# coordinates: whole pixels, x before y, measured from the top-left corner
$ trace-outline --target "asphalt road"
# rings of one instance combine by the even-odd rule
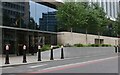
[[[44,62],[33,64],[24,65],[18,66],[6,67],[2,68],[2,73],[29,73],[33,74],[44,73],[118,73],[118,54],[114,53],[114,51],[112,52],[107,51],[103,53],[102,52],[100,53],[94,53],[94,51],[90,53],[93,53],[91,54],[88,53],[88,56],[86,53],[85,55],[83,54],[82,56],[70,58],[66,58],[63,60],[56,60],[48,62]]]

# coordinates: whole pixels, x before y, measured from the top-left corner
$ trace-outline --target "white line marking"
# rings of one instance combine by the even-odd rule
[[[114,56],[116,57],[111,57],[102,59],[94,60],[83,62],[79,63],[75,63],[71,64],[63,65],[52,67],[41,70],[38,71],[41,71],[48,70],[60,68],[71,66],[84,64],[88,64],[89,63],[102,61],[112,59],[117,57],[119,56]]]
[[[92,57],[90,56],[84,56],[87,57]]]
[[[47,65],[48,64],[42,64],[42,65],[30,66],[30,68],[35,68]]]
[[[13,68],[15,67],[6,67],[4,68],[1,69],[8,69]]]

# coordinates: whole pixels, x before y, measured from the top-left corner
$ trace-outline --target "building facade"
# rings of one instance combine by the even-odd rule
[[[2,2],[2,15],[3,13],[2,20],[3,18],[2,22],[3,21],[2,25],[5,26],[9,27],[22,28],[28,28],[29,18],[30,14],[29,16],[29,2]],[[14,30],[16,29],[12,29],[6,28],[8,29],[4,28],[6,29],[2,29],[2,45],[3,43],[2,48],[2,52],[4,55],[5,51],[5,46],[6,44],[10,45],[10,53],[12,54],[16,53],[16,52],[19,48],[20,44],[25,43],[23,42],[27,42],[27,39],[28,35],[25,35],[27,34],[23,32],[25,31]]]
[[[89,0],[90,3],[98,3],[99,6],[102,7],[107,15],[107,17],[111,19],[111,20],[115,20],[117,18],[119,11],[120,13],[119,0]]]
[[[42,18],[39,19],[39,22],[40,30],[46,31],[50,31],[55,32],[57,31],[57,23],[56,12],[50,12],[46,13],[42,13]]]
[[[12,22],[11,26],[14,26],[15,22],[20,19],[24,19],[25,25],[26,26],[19,26],[21,27],[25,27],[26,28],[29,22],[29,15],[30,17],[29,12],[29,2],[2,2],[2,10],[5,15],[7,14],[10,18],[11,23]],[[8,26],[10,26],[9,24]]]
[[[29,2],[2,2],[2,12],[4,17],[1,18],[3,18],[3,27],[1,27],[2,29],[2,33],[0,37],[1,37],[2,45],[2,49],[0,49],[3,55],[4,53],[5,55],[5,46],[8,45],[10,46],[10,50],[9,50],[10,52],[8,53],[13,54],[22,55],[23,53],[23,45],[26,45],[27,47],[27,53],[32,53],[37,52],[37,46],[39,45],[50,44],[54,44],[52,45],[56,44],[56,40],[57,38],[56,33],[52,32],[42,31],[34,29],[28,29],[30,28],[29,25],[29,20],[30,22],[29,17],[30,17]],[[4,24],[5,23],[9,21],[11,23]],[[8,19],[9,18],[11,19]]]

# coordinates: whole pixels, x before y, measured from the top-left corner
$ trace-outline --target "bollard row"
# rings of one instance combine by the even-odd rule
[[[9,61],[9,48],[10,50],[9,45],[6,45],[5,48],[6,49],[6,53],[5,64],[10,64]],[[26,57],[26,53],[27,47],[26,45],[23,45],[23,63],[27,63]],[[42,46],[38,45],[38,61],[41,61],[41,47]],[[53,51],[54,46],[51,45],[50,59],[50,60],[54,60]],[[64,59],[64,52],[63,48],[64,46],[62,44],[61,49],[61,59]]]

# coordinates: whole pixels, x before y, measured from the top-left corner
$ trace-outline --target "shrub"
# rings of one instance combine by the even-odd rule
[[[50,50],[50,45],[45,45],[40,49],[43,51]]]
[[[41,49],[41,51],[46,51],[51,49],[51,45],[44,45]],[[60,46],[61,45],[56,45],[58,46],[53,47],[53,49],[59,48]]]
[[[66,47],[72,47],[72,45],[70,45],[69,43],[64,46]]]
[[[105,47],[111,47],[113,45],[107,44],[103,44],[100,46]]]
[[[74,44],[75,47],[84,47],[84,45],[82,44]]]
[[[88,46],[95,47],[99,47],[101,45],[97,44],[92,44]]]

